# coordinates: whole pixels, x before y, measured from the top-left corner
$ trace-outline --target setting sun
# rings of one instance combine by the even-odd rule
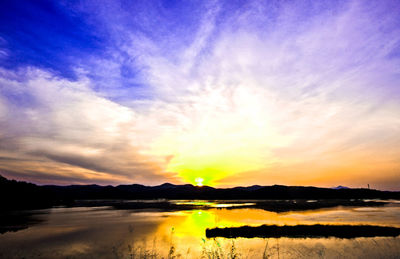
[[[203,186],[203,183],[204,179],[199,177],[195,179],[196,186]]]

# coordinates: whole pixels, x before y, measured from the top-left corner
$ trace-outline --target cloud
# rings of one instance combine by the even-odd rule
[[[338,181],[345,174],[349,174],[352,182],[382,170],[398,171],[399,139],[398,71],[399,59],[391,55],[398,50],[400,35],[392,18],[399,12],[398,8],[391,11],[388,19],[376,20],[383,11],[388,11],[388,7],[383,5],[365,6],[358,2],[351,2],[331,13],[327,11],[312,13],[305,17],[296,5],[286,7],[276,18],[276,22],[266,23],[266,29],[255,23],[264,22],[262,18],[240,13],[228,21],[239,20],[240,24],[219,24],[223,29],[190,58],[184,55],[176,61],[160,55],[142,55],[142,61],[148,68],[147,78],[159,100],[157,104],[173,125],[160,137],[157,153],[171,153],[175,156],[171,161],[169,169],[179,171],[182,177],[192,182],[198,173],[213,181],[223,182],[224,177],[242,172],[253,181],[262,178],[267,182],[274,170],[286,172],[281,178],[282,183],[294,182],[299,175],[306,182],[326,184],[334,179],[330,175],[333,171]],[[158,53],[168,52],[169,57],[171,52],[161,48]],[[199,35],[199,41],[210,36]],[[308,171],[301,174],[301,167]],[[262,172],[253,175],[249,171]]]
[[[54,175],[61,174],[60,170],[67,167],[72,171],[84,170],[91,180],[96,181],[99,173],[102,173],[100,179],[108,179],[112,182],[127,180],[147,181],[152,180],[161,180],[159,175],[162,165],[158,165],[157,158],[147,158],[140,154],[142,144],[135,131],[141,129],[136,125],[138,116],[130,109],[108,100],[93,92],[89,86],[90,82],[85,79],[74,82],[58,78],[46,72],[35,69],[29,69],[23,73],[29,79],[19,82],[11,78],[2,78],[1,85],[1,92],[3,96],[8,96],[6,106],[8,111],[1,121],[1,134],[2,152],[4,157],[9,157],[9,160],[3,159],[0,163],[3,169],[12,171],[17,166],[23,171],[28,171],[32,172],[35,167],[39,174],[47,167],[51,168],[51,172],[46,172]],[[25,167],[19,167],[20,161],[16,161],[11,158],[25,159],[29,161],[33,159],[32,164],[24,163]],[[19,104],[21,96],[25,96],[30,101],[25,105]],[[2,71],[4,75],[10,71]],[[41,181],[47,181],[45,176]]]

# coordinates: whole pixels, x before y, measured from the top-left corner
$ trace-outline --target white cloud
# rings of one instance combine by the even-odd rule
[[[142,55],[142,61],[148,68],[148,82],[154,88],[159,100],[156,106],[151,106],[153,116],[162,117],[167,115],[172,124],[161,137],[157,152],[174,154],[176,164],[184,164],[186,159],[192,162],[197,157],[210,160],[221,155],[221,161],[248,161],[249,170],[260,169],[268,177],[271,163],[283,164],[293,172],[287,175],[295,176],[298,164],[305,163],[316,166],[309,171],[318,174],[322,180],[325,171],[329,171],[332,165],[365,163],[364,159],[373,159],[376,164],[389,164],[400,169],[393,159],[399,155],[399,115],[397,70],[399,59],[387,57],[400,42],[400,34],[389,19],[371,22],[381,10],[354,3],[331,15],[322,14],[309,17],[304,20],[292,20],[300,10],[291,8],[278,19],[280,23],[270,24],[266,34],[252,24],[254,17],[240,17],[241,25],[223,24],[224,28],[209,44],[203,44],[203,49],[196,52],[202,54],[171,61],[161,53],[169,51],[161,48],[160,55]],[[354,168],[354,177],[359,178],[358,168]],[[222,175],[238,173],[233,170]],[[308,179],[315,177],[302,175]],[[328,163],[319,161],[328,159]],[[204,38],[200,36],[200,43]]]
[[[73,82],[55,77],[47,72],[35,69],[31,69],[24,74],[29,79],[22,81],[16,81],[12,79],[2,78],[1,85],[1,93],[8,97],[7,106],[12,113],[1,120],[2,128],[1,137],[10,144],[2,147],[2,155],[6,157],[32,160],[36,163],[23,169],[31,172],[37,169],[39,174],[49,164],[54,171],[45,173],[57,175],[61,169],[67,166],[73,171],[85,171],[87,175],[94,174],[90,179],[94,181],[98,180],[114,182],[130,180],[144,181],[161,180],[159,176],[162,164],[158,166],[159,158],[148,158],[140,154],[143,145],[142,136],[134,132],[140,130],[140,117],[132,110],[104,98],[99,95],[91,89],[89,81],[84,78],[78,81]],[[12,171],[18,161],[8,160],[1,160],[2,169]],[[29,99],[28,103],[24,104],[23,96]],[[95,178],[101,172],[101,178]],[[44,176],[42,181],[47,181]]]

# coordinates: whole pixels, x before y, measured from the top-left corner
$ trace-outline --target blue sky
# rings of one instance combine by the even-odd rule
[[[96,26],[90,25],[84,18],[83,13],[75,12],[62,4],[58,5],[56,1],[5,1],[0,12],[0,23],[2,42],[2,47],[7,50],[7,56],[1,60],[3,66],[11,69],[15,69],[26,66],[35,66],[51,70],[64,77],[73,78],[75,77],[72,67],[75,62],[82,60],[92,53],[105,51],[105,44],[101,42],[106,38],[96,33]]]
[[[0,172],[6,176],[42,183],[115,183],[137,182],[152,184],[168,181],[176,183],[193,181],[200,176],[206,184],[224,186],[255,184],[292,184],[330,186],[339,185],[364,186],[368,183],[378,188],[395,189],[399,187],[400,153],[400,59],[400,4],[396,1],[379,1],[3,1],[0,16]]]

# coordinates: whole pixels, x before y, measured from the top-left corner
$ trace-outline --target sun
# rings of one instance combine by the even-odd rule
[[[196,186],[200,186],[199,187],[203,186],[203,183],[204,179],[200,177],[199,177],[195,178],[195,180]]]

